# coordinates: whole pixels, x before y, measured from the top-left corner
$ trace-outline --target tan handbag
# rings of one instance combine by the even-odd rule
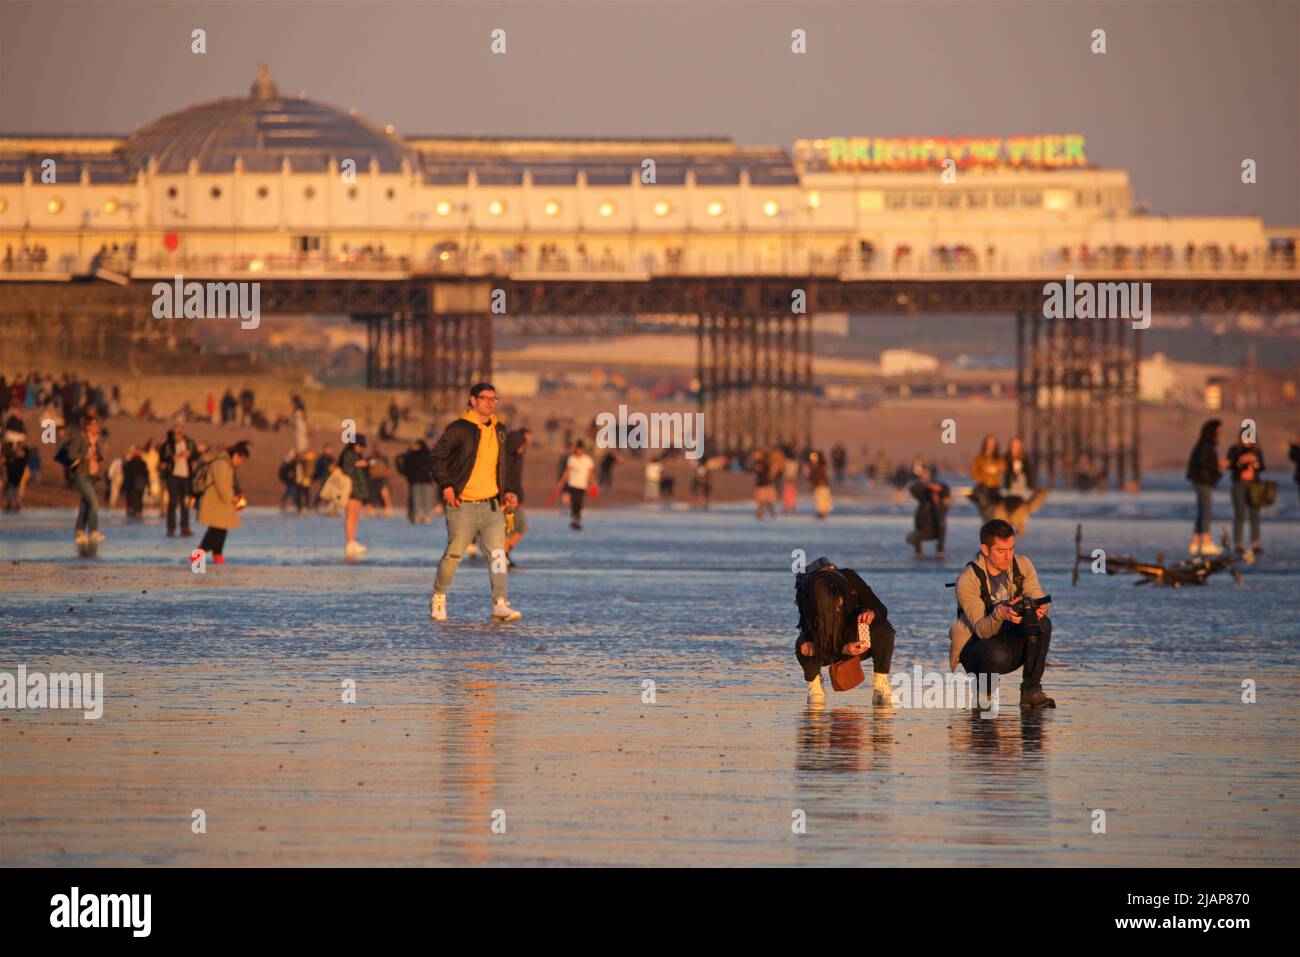
[[[845,691],[850,690],[860,684],[866,679],[859,657],[855,655],[841,662],[832,663],[830,668],[832,688],[836,691]]]

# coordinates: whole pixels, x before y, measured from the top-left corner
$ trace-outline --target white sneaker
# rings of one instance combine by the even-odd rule
[[[91,533],[90,538],[91,542],[101,542],[106,540],[106,536],[102,533],[97,531]]]
[[[359,557],[366,552],[366,547],[357,542],[351,542],[346,544],[345,551],[346,557],[351,558]]]
[[[83,546],[89,543],[84,531],[77,531],[75,537],[75,544],[79,546]]]
[[[1211,541],[1206,541],[1201,548],[1201,554],[1207,556],[1216,556],[1222,554],[1222,549]]]
[[[520,612],[510,607],[507,600],[503,599],[498,599],[494,602],[492,616],[493,620],[501,622],[507,622],[520,620],[522,616]]]
[[[888,674],[873,673],[873,686],[872,697],[873,705],[893,705],[893,691]]]
[[[1194,556],[1200,554],[1201,546],[1199,540],[1195,540],[1189,545],[1188,554]]]
[[[812,681],[808,682],[808,689],[807,694],[810,701],[815,700],[824,700],[825,696],[823,681],[820,672]]]
[[[446,598],[445,594],[435,594],[431,598],[430,614],[431,620],[438,621],[447,621]]]

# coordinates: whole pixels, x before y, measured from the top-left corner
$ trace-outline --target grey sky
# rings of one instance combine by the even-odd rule
[[[352,108],[405,134],[666,135],[724,134],[742,142],[789,146],[797,137],[825,135],[1000,135],[1081,132],[1092,163],[1131,170],[1136,196],[1161,214],[1261,215],[1268,224],[1300,225],[1300,2],[1193,2],[758,2],[346,2],[0,2],[0,133],[123,133],[195,102],[246,93],[258,61],[269,61],[281,91]],[[808,54],[792,55],[789,32],[799,26],[808,32]],[[1258,184],[1240,184],[1240,163],[1246,157],[1258,161]],[[489,53],[489,31],[507,30],[507,55]],[[207,30],[208,53],[190,53],[190,31]],[[1106,29],[1108,53],[1090,53],[1090,31]]]

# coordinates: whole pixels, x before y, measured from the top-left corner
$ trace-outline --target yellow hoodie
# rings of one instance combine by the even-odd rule
[[[467,411],[460,417],[480,428],[480,436],[474,464],[470,475],[459,498],[466,500],[478,500],[495,498],[499,493],[497,478],[497,465],[500,452],[496,429],[497,421],[495,415],[491,416],[487,424],[482,423],[473,411]]]

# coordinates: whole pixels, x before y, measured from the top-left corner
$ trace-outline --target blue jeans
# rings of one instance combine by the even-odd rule
[[[85,474],[79,474],[74,477],[74,486],[81,498],[76,524],[76,531],[80,532],[84,530],[93,533],[98,529],[98,509],[97,496],[93,478]]]
[[[499,506],[494,510],[490,501],[477,502],[462,502],[461,506],[444,508],[449,540],[439,564],[434,587],[435,594],[445,594],[451,585],[457,568],[463,557],[465,550],[477,537],[481,553],[488,562],[493,601],[507,598],[507,574],[503,566],[499,572],[494,555],[504,554],[505,526],[504,515]]]
[[[1197,498],[1197,510],[1194,534],[1210,533],[1212,521],[1212,504],[1213,486],[1205,484],[1194,483],[1194,487]]]
[[[1249,517],[1252,544],[1260,543],[1260,510],[1249,503],[1248,490],[1251,483],[1242,481],[1233,481],[1231,488],[1231,495],[1234,513],[1233,522],[1233,543],[1235,547],[1242,548],[1242,532],[1245,519]]]

